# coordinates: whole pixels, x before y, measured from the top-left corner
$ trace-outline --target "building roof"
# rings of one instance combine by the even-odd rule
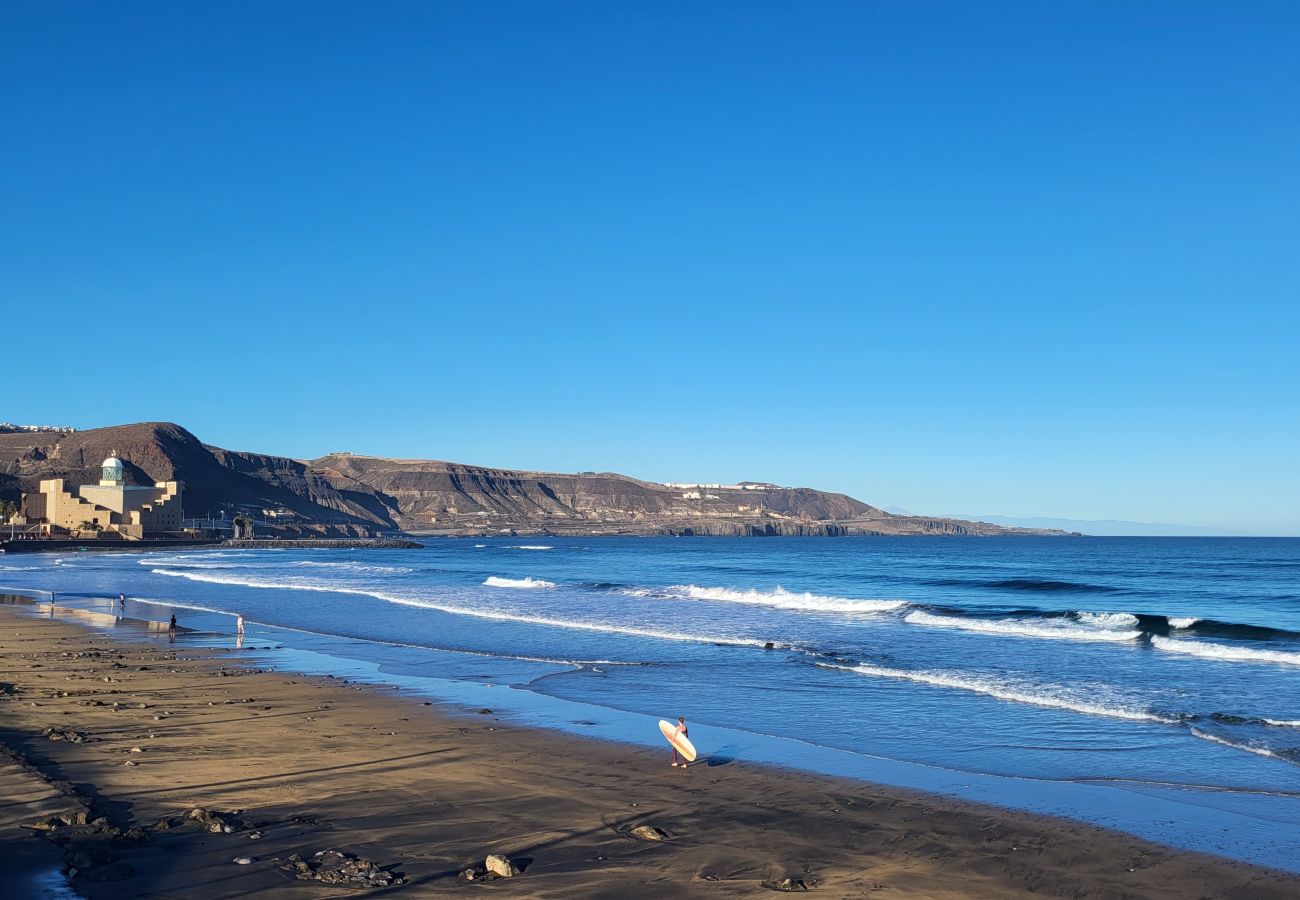
[[[121,460],[115,456],[110,456],[103,461],[102,466],[104,468],[115,468],[119,469],[123,468],[123,464]]]

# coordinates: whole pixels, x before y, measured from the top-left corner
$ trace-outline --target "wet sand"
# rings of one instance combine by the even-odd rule
[[[0,739],[17,757],[0,760],[0,835],[7,891],[63,864],[67,847],[26,826],[76,808],[101,825],[55,829],[55,837],[84,831],[75,891],[88,898],[158,897],[227,898],[250,896],[305,898],[352,895],[356,890],[296,880],[278,866],[288,857],[335,849],[371,860],[406,883],[367,892],[419,896],[487,890],[508,897],[733,897],[766,895],[789,878],[826,897],[1205,897],[1300,898],[1300,878],[1215,857],[1171,850],[1095,827],[840,779],[737,763],[674,769],[663,752],[511,726],[490,713],[459,713],[386,688],[252,669],[247,657],[169,644],[165,634],[124,642],[70,622],[37,618],[17,606],[0,609]],[[524,871],[513,878],[469,883],[458,874],[490,853],[508,854]],[[179,820],[193,807],[236,814],[234,833],[212,833]],[[659,843],[630,835],[637,825],[653,825],[669,835]],[[85,735],[85,743],[48,740],[42,733],[51,728]],[[112,837],[171,816],[175,827]]]

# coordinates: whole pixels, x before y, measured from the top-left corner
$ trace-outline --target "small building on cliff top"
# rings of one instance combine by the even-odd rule
[[[76,494],[65,488],[63,479],[42,480],[38,492],[23,495],[23,517],[28,524],[44,525],[47,533],[55,531],[81,531],[86,523],[106,537],[134,540],[182,529],[181,485],[176,481],[158,482],[153,487],[126,485],[123,464],[115,455],[103,460],[99,484],[79,486]]]

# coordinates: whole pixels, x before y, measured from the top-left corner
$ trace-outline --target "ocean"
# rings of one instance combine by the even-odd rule
[[[653,720],[684,715],[707,765],[740,760],[781,764],[1075,817],[1169,843],[1296,870],[1300,832],[1300,540],[1188,538],[844,538],[830,539],[542,538],[432,540],[421,550],[202,550],[142,553],[67,553],[0,556],[0,589],[57,592],[59,605],[115,616],[119,591],[129,595],[125,618],[166,619],[173,611],[187,628],[181,642],[233,645],[235,612],[249,620],[246,642],[268,664],[385,682],[469,707],[486,706],[527,723],[661,746]]]

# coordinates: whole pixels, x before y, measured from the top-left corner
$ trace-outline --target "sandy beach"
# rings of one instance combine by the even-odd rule
[[[159,897],[322,897],[357,890],[295,877],[321,863],[318,851],[334,850],[375,863],[368,891],[419,896],[484,890],[510,897],[739,897],[794,888],[833,897],[1300,897],[1300,878],[1214,857],[1174,851],[1095,827],[803,773],[731,763],[673,769],[664,753],[512,726],[492,714],[443,708],[387,688],[257,670],[233,654],[169,644],[166,635],[140,628],[141,641],[113,639],[79,624],[35,617],[29,608],[0,606],[0,738],[7,749],[0,786],[0,835],[14,896],[40,896],[35,880],[75,865],[74,889],[86,898]],[[505,854],[522,872],[512,878],[463,878],[490,854]],[[664,840],[646,840],[631,833],[643,824],[661,830]]]

